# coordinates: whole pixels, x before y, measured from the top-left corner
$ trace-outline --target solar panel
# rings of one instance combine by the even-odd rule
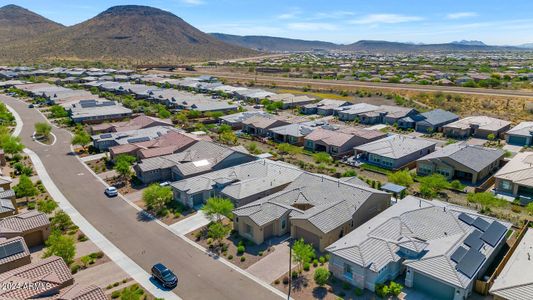
[[[107,138],[111,138],[112,136],[112,134],[108,133],[100,135],[100,138],[104,138],[103,139]]]
[[[478,216],[472,224],[474,226],[482,231],[486,231],[490,224],[486,221],[483,219],[479,217]]]
[[[465,275],[470,278],[472,278],[485,260],[485,256],[477,250],[470,249],[464,256],[456,266],[457,270]]]
[[[506,233],[507,229],[504,225],[496,221],[493,221],[484,233],[480,238],[484,241],[486,242],[494,248],[502,236]]]
[[[19,253],[24,252],[24,249],[21,242],[20,241],[18,242],[12,243],[5,246],[4,248],[6,252],[6,255],[11,256]]]
[[[451,256],[451,260],[457,263],[464,257],[468,250],[465,248],[461,246],[459,246]]]
[[[475,221],[474,220],[472,217],[465,213],[461,213],[459,216],[459,219],[469,225],[473,225],[471,224]]]
[[[469,234],[467,238],[464,240],[464,244],[465,244],[471,248],[471,249],[478,250],[482,247],[483,243],[483,242],[480,238],[483,233],[482,232],[478,230],[474,230],[473,232]]]
[[[0,250],[0,259],[3,259],[9,256],[10,255],[7,255],[4,249],[4,247],[1,247]]]

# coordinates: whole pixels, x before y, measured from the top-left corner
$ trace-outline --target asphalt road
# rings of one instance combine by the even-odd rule
[[[105,187],[71,153],[70,144],[71,136],[65,129],[52,128],[58,140],[53,146],[40,145],[32,140],[35,122],[45,122],[44,117],[34,109],[29,109],[26,104],[8,96],[0,95],[0,100],[17,111],[24,123],[20,136],[24,145],[38,155],[57,186],[76,209],[100,232],[131,259],[148,272],[154,263],[161,262],[173,269],[178,276],[180,282],[174,292],[184,299],[279,299],[279,296],[245,276],[208,256],[175,235],[155,222],[146,221],[138,215],[138,211],[127,203],[117,198],[108,199],[103,193]]]
[[[461,94],[509,97],[525,97],[533,100],[533,91],[523,90],[513,90],[459,87],[451,86],[436,86],[432,85],[428,86],[422,85],[369,82],[338,80],[328,80],[297,78],[289,78],[281,77],[250,74],[240,74],[225,72],[217,72],[216,69],[202,69],[197,71],[185,71],[175,72],[184,75],[211,75],[232,80],[238,80],[244,83],[253,80],[257,83],[270,85],[274,83],[279,87],[286,87],[303,86],[308,85],[312,87],[338,87],[339,89],[346,88],[375,88],[391,90],[405,90],[423,92],[437,92]]]

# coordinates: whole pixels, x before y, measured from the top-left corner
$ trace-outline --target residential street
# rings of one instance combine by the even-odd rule
[[[118,198],[107,198],[104,194],[104,185],[87,170],[76,157],[70,154],[70,143],[71,137],[68,131],[54,127],[53,131],[58,141],[52,146],[40,145],[31,139],[35,122],[45,122],[44,118],[37,110],[28,108],[26,104],[10,97],[0,95],[0,100],[16,110],[24,123],[20,136],[25,146],[35,152],[40,158],[54,182],[68,200],[94,227],[137,264],[149,273],[153,264],[161,262],[172,268],[179,278],[178,287],[173,291],[184,299],[275,299],[280,297],[258,283],[208,256],[155,222],[144,220],[132,206]]]

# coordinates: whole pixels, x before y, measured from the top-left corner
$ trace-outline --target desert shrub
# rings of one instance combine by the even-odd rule
[[[287,285],[289,282],[289,277],[288,276],[284,276],[282,281],[284,285]]]
[[[239,245],[237,248],[237,254],[240,255],[244,254],[245,250],[245,246],[243,245]]]
[[[243,262],[247,259],[246,258],[245,256],[241,256],[240,261]]]
[[[306,262],[305,262],[303,266],[304,271],[309,271],[310,269],[310,263]]]
[[[229,260],[232,260],[233,259],[233,255],[230,254],[228,257]]]

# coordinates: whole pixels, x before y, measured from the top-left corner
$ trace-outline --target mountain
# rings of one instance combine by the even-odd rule
[[[64,28],[64,26],[52,21],[21,7],[14,5],[7,5],[0,8],[0,44],[9,43],[14,41],[32,38],[50,32]]]
[[[459,41],[454,41],[450,43],[453,44],[468,45],[473,46],[487,46],[486,44],[481,41],[473,40],[463,40]]]
[[[461,43],[424,44],[412,44],[397,42],[366,40],[362,40],[343,47],[342,49],[350,51],[384,52],[423,52],[442,51],[446,52],[463,51],[516,51],[521,49],[517,47],[507,46],[490,46],[483,44],[481,45],[476,42],[473,44],[468,44],[471,42]]]
[[[517,47],[529,49],[533,49],[533,43],[527,43],[525,44],[520,45]]]
[[[169,63],[206,60],[227,59],[255,55],[256,51],[225,43],[211,36],[200,31],[172,13],[148,6],[126,5],[112,7],[93,18],[79,24],[44,34],[34,38],[26,39],[22,42],[9,44],[4,47],[0,46],[0,60],[5,59],[24,61],[60,59],[73,60],[93,60],[138,63]]]
[[[261,51],[278,52],[286,52],[284,51],[294,52],[318,50],[327,50],[338,49],[339,45],[333,43],[320,41],[312,41],[296,39],[285,38],[266,36],[242,36],[219,33],[211,33],[212,36],[222,41],[227,43]]]

